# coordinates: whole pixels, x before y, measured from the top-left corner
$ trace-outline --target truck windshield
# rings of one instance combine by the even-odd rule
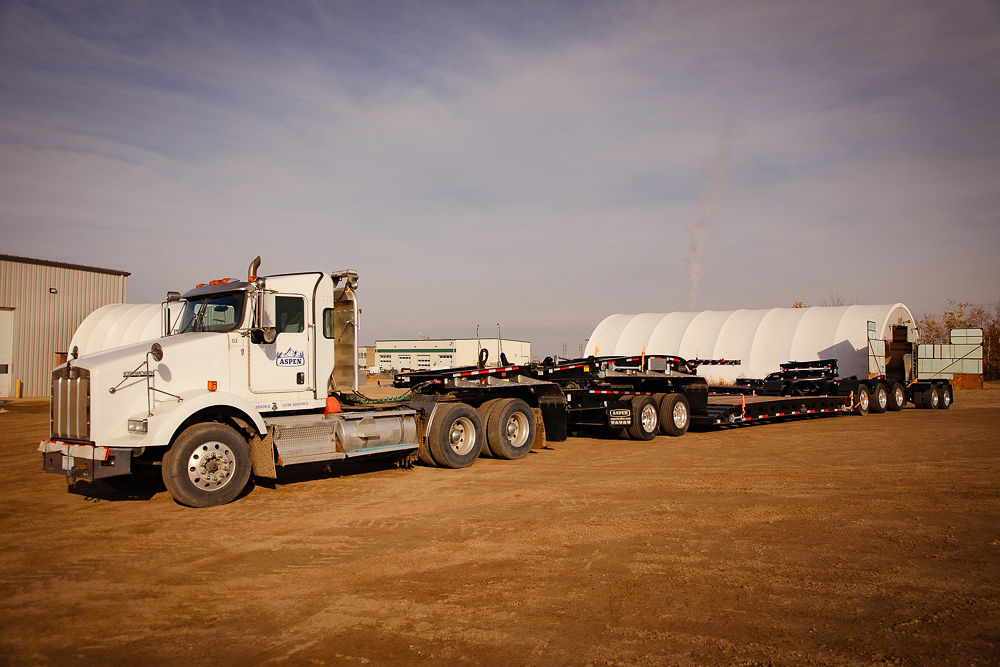
[[[174,331],[175,334],[191,332],[226,332],[238,328],[242,321],[245,296],[243,291],[207,295],[201,298],[189,299],[185,304]]]

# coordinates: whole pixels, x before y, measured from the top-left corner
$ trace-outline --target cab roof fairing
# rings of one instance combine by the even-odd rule
[[[255,289],[255,284],[243,281],[231,281],[214,285],[204,285],[193,289],[183,294],[181,298],[186,299],[199,298],[208,295],[237,291],[249,291]]]

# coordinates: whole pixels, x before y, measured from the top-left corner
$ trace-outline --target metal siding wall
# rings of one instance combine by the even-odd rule
[[[14,307],[13,357],[11,367],[11,388],[13,393],[15,380],[22,380],[24,397],[43,397],[48,395],[50,372],[56,366],[56,352],[66,352],[75,329],[89,313],[101,306],[116,303],[123,303],[127,295],[127,276],[4,260],[0,260],[0,306]],[[58,294],[50,294],[49,289],[55,287]]]

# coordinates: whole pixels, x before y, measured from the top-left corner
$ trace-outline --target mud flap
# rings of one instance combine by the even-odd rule
[[[535,426],[535,438],[531,448],[533,450],[547,448],[551,448],[551,446],[547,444],[546,439],[544,421],[541,409],[539,408],[532,408],[532,412],[534,416]]]
[[[249,443],[250,447],[252,468],[254,475],[271,479],[276,479],[276,467],[274,455],[273,434],[273,427],[269,427],[267,432],[263,438],[257,435],[252,438]]]

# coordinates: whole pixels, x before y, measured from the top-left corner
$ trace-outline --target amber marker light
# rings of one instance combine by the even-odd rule
[[[210,380],[208,381],[207,382],[207,390],[211,392],[213,392],[217,390],[217,381]]]

